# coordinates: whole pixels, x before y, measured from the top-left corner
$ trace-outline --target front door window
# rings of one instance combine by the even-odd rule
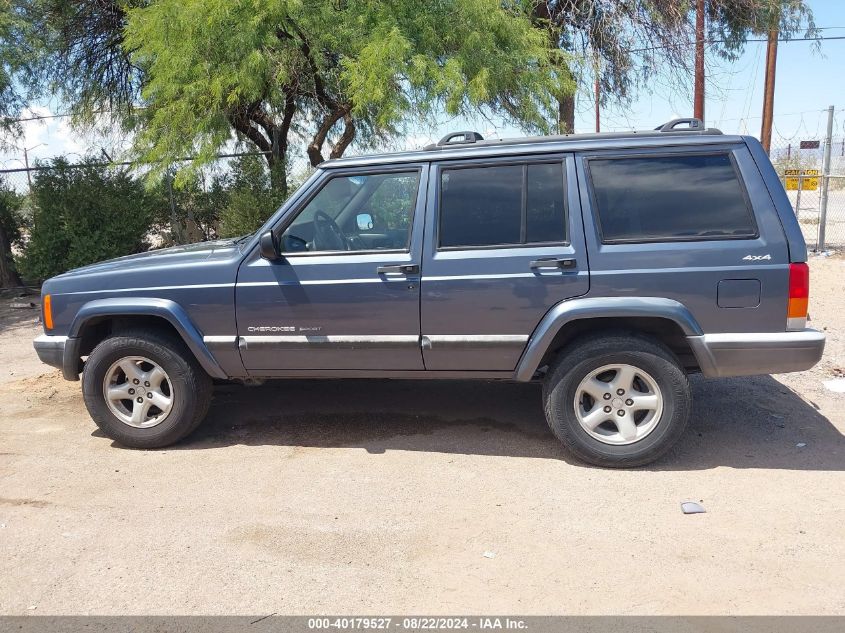
[[[420,173],[415,171],[382,174],[348,175],[331,178],[300,212],[284,232],[281,239],[282,251],[286,254],[322,252],[408,251]]]

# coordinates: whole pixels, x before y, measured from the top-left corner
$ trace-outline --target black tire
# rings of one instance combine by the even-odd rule
[[[85,363],[82,380],[83,398],[89,414],[103,433],[123,446],[144,449],[165,447],[178,441],[194,431],[206,415],[210,405],[213,387],[211,379],[199,365],[190,351],[179,338],[155,330],[136,330],[106,339],[93,350]],[[126,356],[142,356],[159,365],[168,375],[173,403],[170,412],[159,424],[146,428],[137,428],[125,423],[113,414],[106,402],[103,385],[106,372],[117,361]]]
[[[588,338],[565,348],[550,369],[543,386],[544,411],[551,430],[573,456],[586,463],[609,468],[629,468],[648,464],[660,458],[679,440],[685,429],[691,409],[691,392],[686,375],[671,351],[659,342],[650,338],[621,334]],[[591,436],[581,425],[576,414],[575,403],[576,392],[581,381],[594,370],[613,364],[627,364],[647,372],[657,383],[663,396],[662,414],[651,432],[632,444],[620,445],[607,444]]]

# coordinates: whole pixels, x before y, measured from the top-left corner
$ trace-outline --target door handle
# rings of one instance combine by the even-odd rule
[[[572,258],[545,258],[543,259],[534,260],[530,262],[530,268],[535,269],[547,268],[562,269],[575,269],[577,264],[576,259]]]
[[[403,265],[387,265],[377,267],[377,274],[392,274],[413,275],[418,274],[420,270],[420,266],[416,264],[405,264]]]

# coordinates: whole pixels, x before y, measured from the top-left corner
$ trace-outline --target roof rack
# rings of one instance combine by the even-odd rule
[[[623,132],[572,134],[526,137],[520,138],[484,140],[480,133],[473,131],[461,131],[448,134],[442,138],[436,143],[425,146],[423,151],[432,151],[463,147],[474,144],[482,146],[501,145],[509,145],[591,139],[603,139],[657,136],[668,134],[677,135],[722,135],[721,131],[714,128],[705,128],[703,122],[699,119],[690,117],[674,119],[654,128],[654,130]]]
[[[447,134],[443,137],[435,144],[428,145],[423,149],[428,150],[438,149],[449,146],[453,146],[469,144],[484,140],[483,136],[479,133],[474,131],[460,131]]]
[[[697,118],[677,118],[655,128],[656,131],[663,132],[688,131],[700,131],[704,129],[703,122]],[[680,125],[688,125],[687,129],[683,130],[679,130],[675,129]]]

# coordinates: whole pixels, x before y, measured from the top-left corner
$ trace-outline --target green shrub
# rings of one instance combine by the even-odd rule
[[[279,191],[272,188],[269,172],[263,159],[259,156],[248,155],[240,157],[232,163],[232,172],[228,183],[226,200],[220,212],[220,220],[218,234],[222,237],[233,237],[252,233],[262,226],[266,221],[278,208],[285,198]]]
[[[4,181],[0,178],[0,287],[8,287],[20,285],[20,279],[17,273],[12,251],[12,247],[21,245],[22,232],[25,222],[22,212],[23,197],[10,188]]]
[[[103,166],[90,159],[77,166],[70,166],[64,158],[55,158],[47,169],[36,172],[32,188],[34,208],[31,236],[21,263],[22,271],[29,278],[42,280],[70,269],[99,261],[146,250],[145,237],[151,224],[152,208],[149,197],[141,182],[130,175],[126,170]]]

